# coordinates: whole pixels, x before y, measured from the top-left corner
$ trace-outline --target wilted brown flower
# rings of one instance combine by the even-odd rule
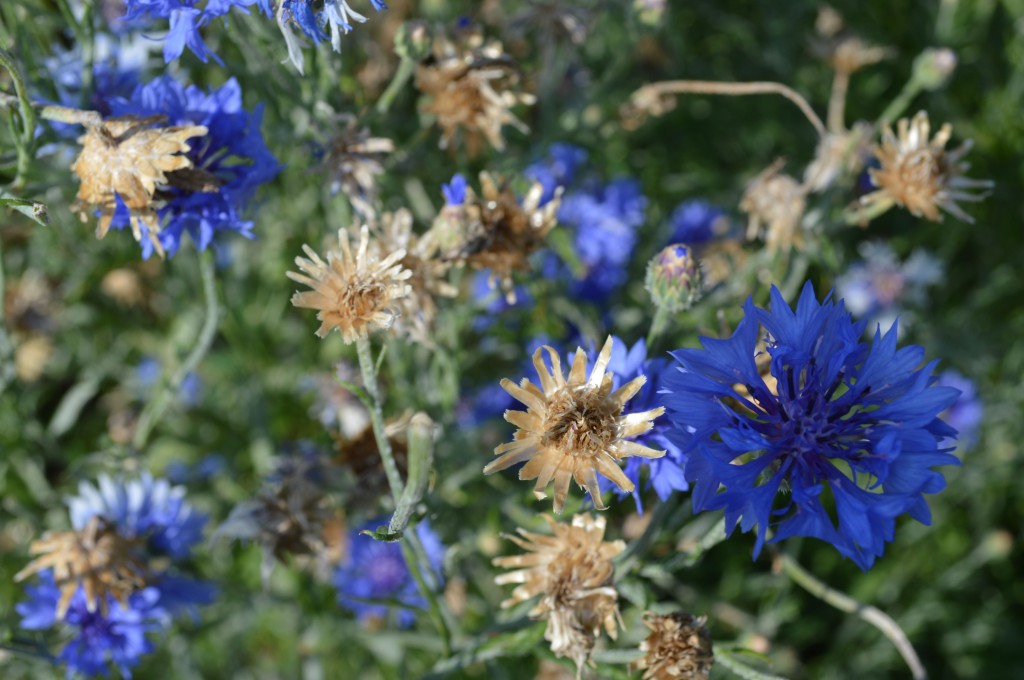
[[[115,194],[119,195],[129,211],[132,230],[136,240],[141,241],[143,226],[157,253],[164,254],[157,234],[160,228],[154,202],[158,188],[171,182],[169,173],[181,172],[181,181],[190,186],[200,184],[206,189],[207,182],[197,180],[196,173],[205,177],[206,173],[193,170],[192,161],[185,154],[191,149],[187,139],[204,136],[209,130],[201,125],[151,127],[164,119],[160,116],[143,118],[131,116],[108,119],[97,126],[88,126],[86,134],[79,138],[83,150],[70,168],[82,180],[74,207],[84,222],[92,209],[98,208],[101,214],[97,229],[97,237],[102,238],[108,231],[115,209]]]
[[[331,141],[324,158],[319,168],[327,173],[331,181],[332,192],[342,191],[349,199],[355,211],[364,218],[370,218],[376,215],[375,205],[378,193],[377,176],[383,173],[382,158],[395,150],[391,139],[372,137],[368,128],[359,126],[355,116],[348,116],[348,121],[338,136]]]
[[[976,202],[984,199],[994,184],[989,180],[975,180],[962,176],[970,167],[963,159],[973,145],[969,139],[952,151],[946,151],[945,147],[952,134],[952,126],[946,123],[931,140],[928,115],[922,110],[912,120],[902,119],[898,121],[896,135],[887,125],[884,130],[881,144],[873,150],[882,167],[868,170],[877,190],[861,198],[861,205],[872,205],[881,212],[896,204],[907,209],[912,214],[933,221],[942,221],[940,208],[964,222],[973,223],[973,219],[959,207],[957,201]]]
[[[408,337],[427,346],[433,346],[433,322],[438,310],[437,297],[457,297],[458,289],[447,281],[445,277],[451,265],[450,261],[440,258],[437,236],[432,230],[420,235],[414,232],[412,214],[404,208],[392,213],[386,213],[382,215],[377,226],[375,243],[381,254],[401,250],[406,253],[399,264],[412,273],[409,279],[410,293],[400,300],[401,312],[391,329],[394,334]]]
[[[434,116],[442,130],[441,148],[447,148],[461,131],[465,134],[466,146],[471,156],[480,150],[482,136],[494,149],[504,150],[503,126],[510,125],[524,133],[528,132],[528,127],[510,111],[515,105],[535,103],[532,95],[514,90],[519,85],[519,74],[513,59],[505,53],[502,44],[495,39],[486,43],[478,31],[467,31],[454,41],[441,35],[434,42],[432,57],[417,68],[415,84],[425,97],[424,111]]]
[[[646,376],[639,376],[612,392],[613,376],[606,372],[614,340],[609,336],[600,353],[588,380],[586,351],[578,347],[567,380],[563,373],[558,352],[548,345],[535,350],[533,360],[540,382],[540,388],[525,378],[517,385],[507,378],[501,381],[502,389],[527,406],[527,411],[505,410],[504,418],[518,428],[512,441],[496,447],[495,454],[501,456],[483,468],[486,475],[528,460],[518,475],[523,480],[537,479],[533,493],[539,500],[546,497],[545,488],[554,479],[554,512],[561,513],[571,478],[589,493],[597,509],[604,509],[597,474],[603,474],[625,492],[633,492],[634,485],[619,466],[619,461],[630,456],[657,458],[666,454],[628,439],[648,431],[653,427],[653,420],[665,412],[662,407],[623,416],[623,407],[646,383]],[[541,354],[548,353],[552,368],[548,369]]]
[[[375,503],[381,496],[389,493],[388,481],[383,465],[378,445],[369,421],[358,434],[350,438],[338,437],[338,454],[335,459],[337,463],[351,471],[356,483],[349,501],[356,505],[367,505]],[[406,477],[408,462],[408,444],[407,429],[413,415],[413,411],[406,411],[402,416],[389,420],[385,425],[385,434],[390,444],[395,462],[401,476]]]
[[[30,553],[38,556],[14,576],[16,582],[35,574],[51,568],[56,584],[62,593],[56,611],[56,619],[62,619],[74,594],[81,584],[88,611],[96,611],[98,605],[101,612],[106,614],[108,594],[126,606],[129,595],[145,586],[147,574],[145,565],[134,556],[135,543],[122,537],[102,518],[96,515],[80,531],[50,532],[30,545]]]
[[[557,191],[554,198],[541,206],[543,187],[535,182],[521,202],[505,181],[499,185],[489,173],[483,171],[480,175],[481,195],[477,195],[471,187],[467,187],[464,207],[457,213],[461,223],[457,225],[460,233],[452,237],[444,236],[444,242],[455,241],[455,246],[445,259],[466,263],[476,269],[490,269],[491,285],[500,284],[510,305],[516,301],[512,272],[530,270],[529,256],[542,247],[548,235],[557,223],[557,213],[560,203],[561,189]]]
[[[376,331],[389,329],[398,314],[398,301],[410,293],[411,288],[407,281],[413,273],[399,264],[406,254],[403,248],[392,252],[382,259],[369,250],[369,227],[362,226],[357,253],[353,254],[349,243],[349,232],[345,229],[338,230],[340,250],[328,251],[326,264],[307,244],[302,247],[309,259],[297,257],[294,262],[305,274],[287,272],[288,277],[314,290],[295,293],[291,300],[293,306],[318,310],[317,318],[322,322],[315,334],[322,338],[336,327],[347,345]]]
[[[534,618],[548,620],[545,636],[556,656],[573,658],[581,674],[602,629],[614,640],[617,636],[617,629],[621,624],[617,603],[618,594],[613,584],[613,558],[626,548],[623,541],[607,542],[603,540],[606,526],[605,517],[580,514],[573,516],[571,524],[559,523],[549,516],[544,516],[555,535],[550,536],[517,529],[519,536],[505,536],[527,552],[521,555],[494,558],[493,563],[497,566],[516,570],[495,577],[496,584],[518,584],[511,596],[500,605],[507,608],[541,595],[541,599],[528,615]]]
[[[769,252],[787,251],[802,244],[800,224],[805,208],[806,189],[795,178],[780,172],[785,162],[780,158],[761,173],[748,185],[740,204],[740,209],[748,214],[747,240],[763,238]]]
[[[861,122],[854,125],[851,129],[827,133],[819,142],[814,158],[804,171],[804,187],[809,192],[818,192],[826,190],[834,184],[837,178],[859,173],[865,160],[869,155],[868,140],[873,133],[869,124]]]
[[[647,653],[637,664],[638,669],[645,670],[641,680],[707,680],[714,660],[710,635],[705,627],[706,617],[696,618],[687,614],[677,613],[661,616],[648,611],[644,617],[644,622],[651,632],[641,644],[640,651]]]

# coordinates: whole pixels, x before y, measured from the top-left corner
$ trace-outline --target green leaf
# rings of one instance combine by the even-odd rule
[[[11,195],[5,192],[0,192],[0,206],[9,208],[17,211],[28,217],[41,226],[47,226],[49,223],[49,218],[47,206],[42,202],[19,198]]]
[[[719,664],[744,680],[788,680],[782,676],[766,673],[748,666],[735,655],[729,651],[717,648],[714,650],[715,656],[715,662]]]

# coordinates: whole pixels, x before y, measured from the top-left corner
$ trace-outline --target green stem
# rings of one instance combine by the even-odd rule
[[[146,406],[140,416],[132,444],[137,451],[144,448],[152,431],[163,416],[187,376],[194,371],[211,348],[216,335],[220,314],[216,289],[215,260],[212,250],[199,251],[199,260],[206,311],[204,322],[194,347],[170,379]]]
[[[399,541],[406,563],[419,589],[427,601],[429,614],[440,634],[444,656],[449,657],[452,651],[451,640],[451,633],[446,616],[434,589],[425,579],[423,574],[424,568],[429,569],[429,560],[414,528],[404,536],[403,540]]]
[[[646,338],[646,345],[649,356],[653,351],[657,340],[668,328],[671,318],[671,313],[664,307],[659,305],[655,305],[655,313]]]
[[[905,633],[895,621],[884,612],[872,606],[863,604],[849,596],[826,585],[801,566],[790,555],[780,554],[780,561],[783,572],[798,585],[828,604],[843,612],[855,615],[874,626],[893,643],[910,669],[914,680],[927,680],[927,673]]]
[[[386,435],[381,398],[377,378],[376,366],[372,356],[369,338],[361,337],[356,342],[357,351],[364,387],[371,400],[370,408],[371,424],[395,505],[398,506],[404,486],[391,448],[390,442]]]
[[[912,101],[922,90],[923,86],[919,78],[912,76],[906,83],[901,91],[883,112],[875,124],[876,129],[879,129],[886,125],[889,125],[905,112],[910,105]]]
[[[0,395],[14,379],[16,371],[13,359],[14,350],[13,345],[7,333],[3,301],[5,296],[5,281],[4,277],[2,239],[0,239]]]
[[[28,96],[24,76],[19,65],[6,50],[0,49],[0,63],[9,73],[14,86],[16,99],[18,103],[21,122],[21,139],[16,141],[18,160],[16,175],[12,187],[19,190],[24,184],[29,164],[32,159],[35,142],[36,112],[33,104]]]
[[[402,58],[394,76],[386,89],[377,102],[376,109],[377,113],[383,114],[388,112],[394,100],[413,74],[417,65],[415,60],[406,58]]]

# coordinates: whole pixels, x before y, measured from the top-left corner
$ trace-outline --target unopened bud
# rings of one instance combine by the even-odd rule
[[[426,23],[422,21],[408,21],[401,25],[395,35],[394,42],[396,54],[403,59],[419,62],[426,58],[431,52],[431,39],[430,32]]]
[[[646,275],[645,285],[655,305],[671,313],[688,310],[702,295],[702,278],[699,266],[690,247],[683,244],[672,244],[663,249],[649,262]]]
[[[661,24],[666,6],[666,0],[634,0],[633,7],[641,23],[650,26],[655,26]]]
[[[924,90],[935,90],[943,86],[955,70],[957,63],[957,58],[953,50],[946,48],[930,48],[923,51],[915,60],[913,66],[913,77]]]

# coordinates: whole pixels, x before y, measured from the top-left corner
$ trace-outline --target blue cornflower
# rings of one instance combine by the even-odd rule
[[[673,232],[670,242],[675,243],[683,243],[693,246],[698,246],[712,241],[719,235],[718,230],[725,217],[725,211],[705,200],[696,199],[686,201],[677,206],[670,217],[670,222]]]
[[[630,457],[625,460],[624,472],[636,487],[632,493],[638,511],[642,512],[642,504],[640,496],[642,470],[647,470],[647,488],[653,488],[658,497],[664,502],[674,491],[687,491],[689,487],[684,475],[685,458],[680,447],[667,435],[671,426],[665,418],[654,419],[652,429],[632,439],[636,442],[657,450],[666,450],[666,455],[659,458]],[[613,374],[613,390],[644,374],[648,380],[636,395],[623,407],[623,415],[647,411],[664,406],[664,394],[660,394],[664,374],[670,370],[670,361],[664,358],[648,359],[645,341],[641,339],[630,348],[617,337],[613,337],[614,342],[607,370]],[[602,493],[613,488],[620,497],[629,495],[602,476],[599,480]],[[594,362],[597,358],[596,347],[588,351],[588,362]]]
[[[187,557],[195,544],[202,540],[202,533],[208,518],[186,502],[184,488],[171,486],[166,480],[155,479],[146,471],[137,480],[112,480],[108,475],[100,475],[97,486],[84,481],[79,484],[79,494],[67,500],[73,528],[81,530],[93,516],[103,517],[114,526],[117,532],[127,538],[145,539],[147,547],[152,553],[177,558]]]
[[[460,206],[464,205],[466,197],[467,182],[465,177],[460,173],[456,173],[448,184],[442,184],[442,193],[445,199],[446,205],[453,206]]]
[[[26,630],[43,630],[62,623],[74,632],[56,659],[66,665],[69,677],[75,672],[88,676],[107,675],[111,666],[116,667],[124,678],[132,678],[131,668],[137,665],[141,657],[153,651],[154,647],[146,635],[167,627],[175,614],[212,601],[215,591],[210,585],[179,578],[165,577],[130,595],[125,605],[109,594],[105,610],[99,607],[89,611],[83,589],[79,587],[72,597],[63,619],[59,622],[56,614],[61,593],[50,570],[41,571],[39,584],[25,586],[27,599],[14,606],[21,618],[20,627]]]
[[[682,349],[672,353],[682,368],[665,376],[671,434],[686,455],[686,479],[693,483],[694,511],[724,509],[728,532],[738,524],[744,532],[757,528],[755,555],[759,554],[771,525],[774,542],[795,535],[815,537],[830,543],[866,571],[893,538],[896,518],[905,513],[927,525],[931,515],[924,495],[941,491],[946,481],[933,467],[958,462],[939,442],[957,433],[937,416],[956,401],[958,390],[935,385],[934,362],[921,366],[925,351],[917,345],[896,349],[897,331],[877,332],[871,342],[860,341],[865,322],[853,323],[842,302],[818,302],[810,282],[806,283],[794,313],[776,288],[772,286],[770,311],[755,307],[748,298],[744,318],[730,339],[702,339],[703,349]],[[766,382],[756,363],[760,325],[766,330],[771,381]]]
[[[333,581],[338,591],[338,600],[341,606],[354,612],[361,620],[387,616],[390,607],[381,600],[395,600],[405,606],[397,609],[397,622],[400,627],[410,627],[416,618],[408,608],[424,608],[426,604],[405,562],[400,545],[396,542],[381,542],[359,532],[374,530],[387,522],[386,518],[365,523],[350,534],[348,556],[335,572]],[[416,524],[415,530],[425,550],[429,564],[424,566],[440,581],[444,547],[426,521]]]
[[[274,178],[282,168],[265,145],[261,131],[262,104],[251,113],[242,108],[241,88],[233,77],[219,88],[208,93],[194,86],[186,87],[169,76],[162,76],[135,90],[130,99],[116,99],[111,102],[113,115],[166,116],[168,125],[203,124],[208,130],[206,135],[193,141],[188,155],[194,167],[180,182],[172,179],[172,184],[161,191],[164,204],[158,211],[161,228],[158,236],[162,248],[171,256],[179,249],[183,232],[188,232],[199,249],[206,250],[217,232],[232,231],[252,239],[253,222],[242,219],[242,214],[258,187]],[[131,224],[127,209],[120,202],[111,225],[123,229]],[[142,239],[143,256],[148,258],[155,249],[149,239]]]
[[[281,7],[282,11],[278,17],[279,27],[286,42],[290,60],[301,73],[303,69],[304,60],[301,45],[288,24],[293,24],[317,44],[328,37],[327,28],[332,48],[336,52],[340,52],[342,36],[354,30],[354,24],[364,23],[368,20],[366,16],[358,12],[345,0],[324,0],[317,2],[310,0],[283,0]],[[387,9],[386,3],[381,0],[370,0],[371,6],[378,12]],[[273,14],[269,0],[260,0],[260,5],[266,14]]]
[[[124,21],[127,27],[145,25],[157,20],[169,20],[169,30],[165,38],[164,51],[164,60],[168,63],[180,57],[186,46],[205,64],[211,56],[217,63],[222,63],[216,55],[208,49],[200,33],[199,29],[214,19],[228,14],[232,8],[238,8],[247,13],[247,8],[255,4],[258,0],[206,0],[205,4],[197,0],[126,0]],[[204,4],[203,9],[199,8],[199,4]]]
[[[578,168],[586,161],[588,154],[584,149],[567,143],[554,143],[548,150],[547,157],[542,161],[528,166],[524,172],[526,176],[540,183],[543,187],[542,204],[549,202],[554,196],[558,187],[568,187],[574,182]]]

